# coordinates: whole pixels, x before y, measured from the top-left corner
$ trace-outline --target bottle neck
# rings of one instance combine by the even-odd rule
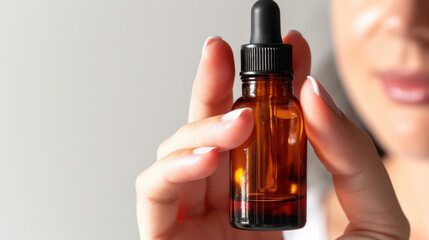
[[[293,96],[293,86],[292,82],[293,78],[293,75],[277,75],[266,74],[262,75],[242,75],[241,79],[242,81],[242,95],[250,97],[270,97]]]

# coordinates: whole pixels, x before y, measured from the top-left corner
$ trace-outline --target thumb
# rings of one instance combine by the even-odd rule
[[[353,124],[341,111],[321,84],[316,80],[309,76],[303,85],[301,93],[302,97],[301,102],[303,109],[305,119],[307,135],[315,150],[318,156],[329,172],[334,175],[352,175],[362,170],[370,159],[378,158],[378,155],[372,147],[372,142],[367,133]]]
[[[349,226],[345,231],[344,238],[371,239],[381,239],[387,236],[394,236],[405,240],[409,235],[409,225],[397,199],[388,175],[372,141],[367,133],[353,124],[337,107],[321,84],[311,77],[307,78],[301,90],[301,102],[304,115],[306,131],[308,138],[320,160],[332,175],[333,182],[338,199],[350,222]]]

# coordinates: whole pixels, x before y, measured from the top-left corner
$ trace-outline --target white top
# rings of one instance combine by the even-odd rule
[[[322,189],[309,189],[307,201],[307,222],[305,227],[301,229],[289,231],[284,231],[283,234],[285,240],[305,240],[309,239],[314,240],[327,240],[327,236],[325,218],[325,209],[322,201],[323,191]]]

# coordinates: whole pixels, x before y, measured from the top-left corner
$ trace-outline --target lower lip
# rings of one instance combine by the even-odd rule
[[[389,98],[397,102],[408,104],[418,104],[429,103],[429,81],[418,81],[406,79],[402,78],[400,79],[396,77],[381,77],[383,86]]]

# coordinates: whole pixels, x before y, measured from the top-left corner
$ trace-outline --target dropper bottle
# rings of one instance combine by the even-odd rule
[[[252,8],[252,27],[250,44],[243,45],[241,49],[241,66],[242,96],[233,104],[233,109],[244,108],[251,108],[253,112],[255,125],[252,133],[245,143],[230,152],[230,223],[235,228],[251,230],[271,230],[275,231],[302,228],[306,222],[306,148],[307,140],[304,129],[303,115],[299,102],[293,94],[292,45],[283,44],[280,29],[280,11],[278,6],[273,0],[258,0]]]

